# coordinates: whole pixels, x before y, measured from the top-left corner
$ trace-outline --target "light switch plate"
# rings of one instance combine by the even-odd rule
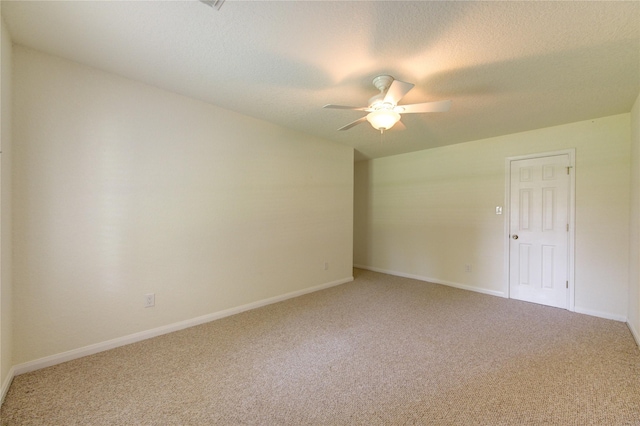
[[[501,215],[502,213],[502,206],[496,206],[495,210],[495,214],[497,215]]]

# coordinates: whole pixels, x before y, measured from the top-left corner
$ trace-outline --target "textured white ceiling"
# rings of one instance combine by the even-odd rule
[[[2,13],[14,42],[167,89],[255,117],[356,148],[356,159],[373,158],[627,112],[640,92],[640,2],[559,2],[302,1],[292,2],[227,0],[219,11],[195,0],[157,1],[1,1]],[[452,99],[450,112],[404,115],[405,131],[388,131],[383,137],[366,123],[340,133],[336,129],[364,115],[360,112],[322,109],[323,104],[364,105],[377,92],[370,80],[383,73],[417,85],[400,104]]]

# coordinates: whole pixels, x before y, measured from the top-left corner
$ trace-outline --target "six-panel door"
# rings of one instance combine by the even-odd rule
[[[557,155],[547,157],[512,161],[510,175],[510,269],[509,273],[510,297],[516,299],[564,308],[568,306],[567,274],[568,252],[568,227],[569,177],[568,173],[569,161],[568,155]]]

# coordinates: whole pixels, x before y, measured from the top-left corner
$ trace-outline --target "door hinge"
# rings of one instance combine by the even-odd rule
[[[566,231],[569,232],[569,224],[567,224],[566,227]]]
[[[568,279],[566,282],[566,287],[568,290]]]
[[[570,169],[573,167],[571,166],[567,166],[566,168],[567,170],[567,174],[569,175],[570,173]]]

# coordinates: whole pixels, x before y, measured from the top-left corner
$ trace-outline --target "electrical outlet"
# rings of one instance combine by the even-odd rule
[[[466,264],[465,267],[465,272],[469,273],[472,272],[472,266],[470,264]]]
[[[155,295],[154,293],[150,293],[145,295],[145,302],[144,307],[146,308],[155,306]]]

